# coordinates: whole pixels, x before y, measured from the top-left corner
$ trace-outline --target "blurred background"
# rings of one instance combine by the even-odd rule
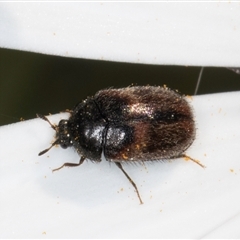
[[[132,84],[143,85],[161,85],[165,84],[172,89],[178,89],[182,94],[193,95],[201,68],[199,67],[150,65],[113,62],[61,57],[0,48],[0,125],[4,125],[20,121],[20,119],[28,120],[36,117],[36,113],[47,114],[54,114],[72,108],[79,102],[89,96],[93,95],[100,89],[111,87],[125,87]],[[218,68],[208,67],[204,69],[198,92],[198,94],[203,94],[236,91],[240,91],[240,75],[237,74],[225,68]]]

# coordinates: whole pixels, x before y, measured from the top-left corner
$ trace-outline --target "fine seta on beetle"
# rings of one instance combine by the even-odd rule
[[[48,122],[56,132],[55,140],[49,148],[39,153],[39,155],[43,155],[54,146],[58,144],[63,148],[73,147],[81,157],[78,163],[65,163],[60,167],[52,171],[56,171],[66,166],[71,167],[79,166],[87,159],[97,162],[101,162],[102,153],[106,160],[116,164],[127,178],[135,189],[141,205],[143,203],[136,185],[131,178],[122,167],[122,163],[133,162],[139,162],[171,159],[185,157],[204,167],[200,162],[186,155],[185,152],[195,139],[195,131],[196,131],[193,113],[191,107],[185,98],[177,92],[166,87],[146,86],[131,86],[124,88],[116,89],[112,88],[98,91],[94,96],[88,98],[76,105],[74,109],[69,111],[70,115],[69,119],[60,120],[59,125],[54,125],[43,115],[37,114],[38,117]]]

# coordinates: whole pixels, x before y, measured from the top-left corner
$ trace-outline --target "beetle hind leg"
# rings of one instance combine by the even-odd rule
[[[132,179],[130,177],[125,171],[122,166],[121,163],[117,162],[114,163],[117,165],[127,178],[135,189],[138,197],[140,201],[140,204],[143,204],[143,202],[140,196],[138,189],[136,185]]]
[[[206,166],[202,164],[199,160],[194,159],[189,156],[185,154],[182,154],[178,157],[181,157],[185,159],[186,161],[190,160],[195,163],[202,167],[202,168],[206,168]]]

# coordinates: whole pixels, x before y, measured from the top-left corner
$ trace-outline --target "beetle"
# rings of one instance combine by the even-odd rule
[[[43,115],[37,114],[38,117],[48,122],[56,132],[55,140],[50,147],[38,154],[42,155],[58,144],[63,148],[73,147],[81,157],[78,163],[65,163],[54,171],[58,170],[66,166],[71,167],[79,166],[87,159],[96,162],[101,162],[102,153],[106,160],[115,164],[123,173],[128,179],[136,191],[138,197],[141,205],[143,203],[136,185],[123,168],[121,163],[138,162],[171,159],[185,157],[204,167],[200,162],[185,155],[185,152],[195,139],[196,130],[193,113],[191,107],[185,98],[177,92],[166,87],[154,86],[132,86],[118,89],[111,88],[98,91],[95,95],[86,99],[79,103],[71,110],[69,119],[62,119],[57,126],[53,124]]]

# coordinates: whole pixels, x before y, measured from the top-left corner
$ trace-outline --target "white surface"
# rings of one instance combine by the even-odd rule
[[[38,119],[0,127],[0,230],[1,238],[93,238],[179,238],[240,237],[240,155],[239,151],[240,133],[240,92],[200,96],[194,97],[191,103],[193,105],[197,124],[197,137],[187,154],[199,160],[208,167],[203,169],[193,162],[180,159],[170,162],[164,162],[146,163],[146,166],[123,165],[125,169],[137,184],[144,203],[140,205],[136,194],[128,181],[117,167],[104,161],[99,164],[85,162],[81,167],[73,168],[66,168],[54,173],[50,170],[59,166],[64,162],[78,162],[79,156],[71,149],[64,150],[59,147],[55,147],[46,154],[40,157],[36,156],[40,151],[48,147],[54,136],[54,132],[46,122]],[[65,118],[67,113],[50,117],[52,122],[57,123],[60,118]]]
[[[0,128],[0,238],[7,238],[65,238],[115,237],[198,238],[240,237],[240,205],[240,159],[239,147],[240,137],[240,92],[194,97],[193,101],[198,129],[197,138],[187,154],[199,160],[208,167],[204,170],[196,164],[179,159],[170,163],[146,163],[146,167],[126,165],[125,169],[137,184],[144,203],[140,205],[132,187],[117,167],[104,162],[97,164],[87,162],[78,168],[67,168],[53,174],[50,170],[67,161],[78,162],[79,158],[71,149],[65,150],[56,147],[40,158],[36,155],[48,146],[53,138],[54,132],[47,123],[39,119],[6,126]],[[199,3],[42,3],[6,3],[0,3],[0,47],[65,56],[131,62],[209,66],[240,66],[240,61],[240,4],[231,2]],[[51,121],[58,122],[61,115],[51,117]]]
[[[232,1],[226,2],[215,1],[217,2],[198,2],[192,3],[188,2],[140,3],[126,3],[97,2],[93,3],[65,2],[58,3],[54,2],[35,2],[31,3],[9,2],[0,3],[0,47],[23,50],[63,56],[94,59],[155,64],[166,64],[212,66],[240,66],[240,4]]]

